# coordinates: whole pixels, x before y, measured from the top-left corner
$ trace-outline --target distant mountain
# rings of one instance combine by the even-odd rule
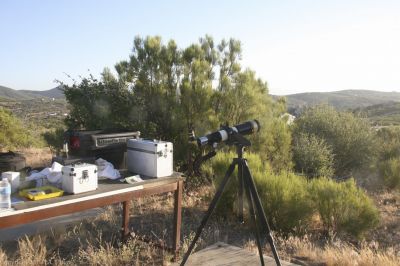
[[[2,86],[0,86],[0,96],[4,101],[4,99],[13,100],[27,100],[32,99],[32,96],[28,95],[25,93],[20,91],[14,90],[10,88]]]
[[[52,98],[63,99],[64,95],[61,88],[59,87],[54,88],[49,90],[42,91],[24,90],[15,90],[4,86],[0,86],[0,98],[4,100],[6,99],[9,100],[28,100],[38,98],[44,98],[42,97]]]
[[[63,92],[60,86],[51,89],[43,91],[22,90],[19,91],[22,92],[26,93],[30,95],[36,95],[34,96],[39,97],[58,98],[63,98],[65,97]]]
[[[344,91],[326,92],[322,92],[300,93],[296,94],[286,95],[288,110],[297,110],[303,107],[326,103],[335,107],[342,110],[348,109],[352,109],[391,102],[400,102],[400,92],[384,92],[365,90],[342,90]]]

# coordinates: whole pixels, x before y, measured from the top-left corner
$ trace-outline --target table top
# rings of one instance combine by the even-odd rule
[[[13,205],[14,210],[0,212],[0,218],[7,216],[49,208],[74,203],[110,196],[149,188],[171,184],[183,179],[182,174],[175,171],[170,177],[150,178],[142,177],[144,181],[133,184],[123,183],[118,180],[99,180],[97,190],[77,194],[64,194],[64,196],[36,201],[31,201],[27,200]]]

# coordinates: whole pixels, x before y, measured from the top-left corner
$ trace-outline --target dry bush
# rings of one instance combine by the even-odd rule
[[[20,266],[41,265],[46,265],[46,259],[47,249],[44,237],[38,236],[34,236],[36,237],[30,238],[26,237],[18,241],[18,257],[16,260],[16,264]]]
[[[101,266],[106,265],[162,265],[165,258],[160,250],[151,245],[145,244],[136,238],[132,238],[124,244],[114,246],[108,242],[103,242],[99,247],[91,243],[85,248],[80,248],[75,262],[80,265],[97,265]]]
[[[0,261],[2,265],[7,266],[11,264],[9,263],[7,254],[2,250],[0,248]]]

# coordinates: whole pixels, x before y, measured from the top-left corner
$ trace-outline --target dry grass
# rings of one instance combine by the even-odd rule
[[[50,148],[27,148],[25,149],[19,150],[18,152],[22,153],[26,159],[26,165],[34,168],[37,167],[49,166],[51,164],[52,158],[52,154]]]
[[[169,265],[173,255],[156,247],[151,243],[147,243],[139,240],[142,235],[153,236],[153,242],[161,241],[168,242],[172,229],[173,194],[168,195],[143,198],[132,202],[131,217],[131,228],[137,235],[124,243],[120,243],[121,206],[112,206],[105,208],[103,212],[94,219],[66,227],[53,229],[47,233],[31,237],[26,237],[16,241],[4,244],[0,251],[0,265],[24,266],[29,265],[150,265]],[[321,241],[318,235],[314,234],[303,237],[294,237],[282,238],[275,236],[278,251],[283,259],[308,265],[400,265],[400,193],[383,193],[379,192],[373,196],[381,212],[382,222],[377,230],[368,235],[366,242],[356,244],[356,246],[340,240]],[[252,237],[251,231],[246,226],[238,225],[236,219],[232,217],[224,221],[213,215],[197,244],[199,249],[219,241],[230,243],[257,252],[255,241],[249,241]],[[203,187],[184,195],[183,210],[181,254],[186,252],[210,200],[214,192],[213,187]],[[49,165],[51,160],[50,150],[30,149],[23,151],[27,159],[27,165],[34,166]],[[318,222],[316,217],[312,230],[318,231]],[[267,244],[265,250],[266,254],[271,254]]]
[[[140,241],[137,237],[133,237],[124,243],[120,242],[118,229],[120,220],[115,218],[115,210],[112,208],[107,208],[107,210],[93,221],[84,221],[79,224],[60,232],[53,230],[47,233],[31,237],[25,237],[17,241],[16,247],[17,252],[11,248],[0,249],[0,265],[14,265],[18,266],[45,265],[162,265],[171,260],[172,256],[148,243]],[[8,244],[13,247],[13,242]]]
[[[142,242],[136,237],[131,238],[128,242],[122,243],[118,240],[119,235],[117,230],[121,221],[118,214],[119,208],[109,207],[92,222],[86,221],[61,231],[53,230],[46,235],[21,238],[17,243],[17,252],[8,252],[0,249],[0,257],[1,265],[58,265],[62,266],[69,265],[169,265],[172,255],[165,252],[148,243]],[[279,253],[283,259],[303,263],[303,265],[399,265],[399,251],[392,248],[381,250],[375,242],[363,243],[358,247],[339,240],[329,241],[325,243],[321,243],[306,236],[301,238],[297,237],[282,238],[274,237]],[[224,229],[232,225],[221,226],[213,223],[206,230],[197,246],[201,247],[217,241],[223,240]],[[182,253],[186,251],[194,236],[193,229],[198,226],[197,222],[185,236],[182,243]],[[257,248],[253,240],[243,244],[246,249],[256,252]],[[160,196],[160,201],[154,202],[154,209],[162,208],[164,204],[171,205]],[[146,205],[155,200],[153,197],[150,201],[142,200],[142,204]],[[148,212],[142,205],[142,215],[146,216]],[[265,245],[265,252],[270,254],[269,246]]]
[[[315,242],[311,241],[309,237],[297,238],[299,237],[290,237],[287,239],[278,239],[277,244],[281,253],[288,259],[290,259],[294,262],[302,262],[306,264],[314,265],[318,264],[332,266],[336,265],[340,266],[353,265],[363,265],[367,266],[382,265],[399,265],[399,259],[400,253],[392,248],[382,250],[378,250],[375,242],[368,243],[364,242],[358,248],[348,243],[338,240],[329,241],[323,245],[319,245]]]

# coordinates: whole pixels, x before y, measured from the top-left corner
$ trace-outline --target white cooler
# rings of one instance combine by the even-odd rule
[[[96,190],[98,186],[98,177],[97,166],[92,164],[83,163],[79,164],[69,165],[62,167],[62,189],[66,192],[76,194],[94,190]]]
[[[152,140],[134,139],[130,139],[127,143],[127,166],[129,171],[137,174],[152,177],[163,177],[172,175],[173,171],[173,146],[171,142]]]

